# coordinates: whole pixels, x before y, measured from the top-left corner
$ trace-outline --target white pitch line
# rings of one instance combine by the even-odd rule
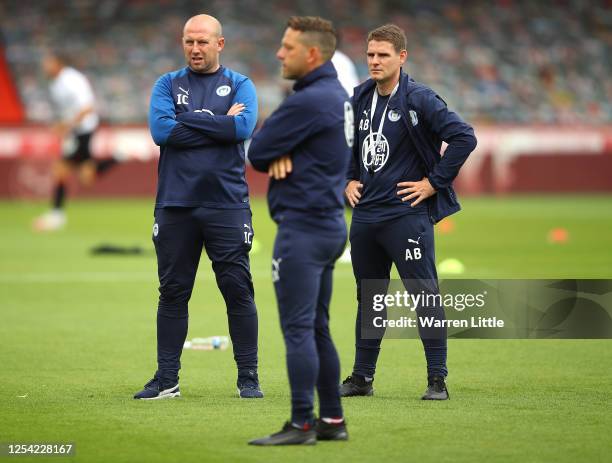
[[[52,273],[42,273],[0,274],[0,284],[56,283],[102,282],[117,282],[154,281],[158,278],[155,273],[147,272],[80,272],[78,273],[54,272]]]
[[[40,284],[63,283],[112,283],[133,282],[156,283],[158,279],[156,272],[49,272],[45,273],[0,274],[0,284]],[[271,271],[269,267],[259,267],[251,269],[254,279],[260,279],[271,280]],[[353,278],[353,274],[351,268],[339,268],[337,267],[334,272],[334,277],[345,278]],[[198,274],[196,279],[202,281],[214,281],[214,273],[206,271],[205,273]]]

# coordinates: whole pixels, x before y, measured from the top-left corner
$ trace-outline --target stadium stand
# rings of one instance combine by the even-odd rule
[[[467,1],[380,0],[376,2],[339,0],[298,0],[294,2],[245,0],[231,1],[214,0],[206,4],[206,9],[223,19],[225,37],[233,44],[224,52],[224,64],[250,75],[258,87],[264,115],[273,110],[283,96],[279,87],[278,66],[273,54],[288,15],[318,13],[335,21],[343,37],[343,50],[357,63],[360,76],[365,79],[364,38],[368,30],[384,22],[395,22],[406,30],[409,43],[408,72],[433,87],[468,120],[478,123],[521,123],[602,124],[610,121],[612,115],[611,44],[612,13],[609,1],[525,1],[521,0]],[[34,4],[17,0],[4,0],[0,5],[0,30],[6,49],[6,58],[16,82],[29,122],[47,122],[52,114],[46,86],[38,65],[45,48],[53,48],[71,56],[92,80],[97,93],[102,117],[108,123],[144,123],[150,89],[157,75],[183,65],[177,51],[183,19],[203,8],[186,0],[69,0],[63,1],[39,0]]]
[[[85,72],[93,83],[103,126],[92,142],[96,158],[114,157],[126,161],[91,189],[83,190],[71,183],[71,195],[109,196],[152,195],[155,191],[155,169],[159,150],[152,141],[146,125],[150,89],[159,74],[184,66],[179,49],[184,19],[205,9],[222,19],[228,46],[221,59],[224,64],[250,76],[256,84],[260,105],[260,118],[265,118],[280,103],[289,84],[281,79],[275,54],[289,15],[319,14],[334,20],[342,38],[342,51],[352,58],[362,79],[366,78],[365,41],[367,31],[385,22],[395,22],[407,32],[409,56],[406,71],[437,90],[464,118],[474,124],[479,143],[454,184],[462,194],[503,194],[515,192],[612,192],[612,104],[612,33],[612,8],[609,0],[457,0],[426,1],[422,0],[297,0],[290,2],[275,0],[212,0],[203,5],[184,0],[38,0],[34,3],[17,0],[0,1],[0,48],[6,59],[0,62],[0,116],[13,119],[13,124],[0,124],[0,197],[40,198],[49,196],[51,164],[60,154],[60,143],[47,124],[53,119],[47,84],[40,66],[44,51],[50,48],[72,58],[76,67]],[[267,177],[247,169],[251,195],[265,193]]]

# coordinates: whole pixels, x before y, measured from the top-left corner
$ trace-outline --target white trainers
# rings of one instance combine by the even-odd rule
[[[66,222],[66,218],[65,213],[61,210],[56,209],[49,211],[35,219],[33,226],[34,230],[41,232],[50,231],[56,231],[61,229],[65,226]]]

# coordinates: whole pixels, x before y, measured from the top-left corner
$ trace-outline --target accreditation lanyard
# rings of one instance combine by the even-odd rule
[[[382,134],[387,111],[388,103],[398,90],[399,82],[398,82],[393,89],[386,104],[381,117],[378,130],[376,133],[376,137],[373,136],[372,128],[378,99],[378,90],[375,86],[372,99],[371,106],[371,118],[369,130],[370,132],[370,153],[372,162],[374,162],[376,150],[376,146],[377,146]]]

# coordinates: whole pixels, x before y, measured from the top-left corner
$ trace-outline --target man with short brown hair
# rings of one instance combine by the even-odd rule
[[[407,56],[405,34],[399,27],[389,24],[370,31],[367,43],[367,61],[370,79],[356,88],[353,98],[354,112],[360,120],[355,119],[355,140],[352,163],[345,191],[348,201],[354,208],[350,231],[351,259],[357,287],[356,355],[352,373],[341,385],[341,396],[368,396],[373,394],[373,380],[384,329],[379,331],[375,339],[368,339],[362,335],[362,329],[371,329],[367,322],[373,311],[370,299],[362,295],[362,289],[370,290],[377,285],[380,292],[386,292],[389,281],[391,265],[395,264],[401,279],[418,292],[439,293],[435,263],[433,224],[460,209],[451,184],[476,143],[473,129],[456,114],[448,109],[446,104],[433,90],[415,81],[401,70]],[[445,400],[449,398],[445,382],[447,349],[445,329],[425,330],[419,326],[427,363],[428,385],[422,400]],[[425,314],[437,320],[445,319],[443,307],[437,306],[416,308],[418,318]],[[441,141],[448,143],[444,156],[440,157]]]
[[[386,24],[369,32],[367,40],[368,44],[372,41],[383,42],[389,42],[397,53],[401,53],[401,51],[407,49],[407,40],[404,31],[394,24]]]
[[[318,440],[348,440],[338,388],[340,377],[339,359],[329,330],[329,311],[334,263],[342,253],[346,239],[346,226],[344,216],[343,189],[350,156],[353,128],[352,108],[331,61],[335,46],[335,33],[330,21],[312,17],[294,17],[289,20],[277,57],[282,63],[282,76],[295,81],[294,91],[266,121],[260,131],[254,136],[248,152],[250,161],[257,170],[268,172],[271,177],[268,194],[268,201],[271,215],[278,226],[272,261],[272,274],[286,349],[286,358],[291,394],[292,416],[280,432],[249,442],[254,445],[313,445]],[[319,398],[319,419],[315,421],[313,409],[315,387]]]

